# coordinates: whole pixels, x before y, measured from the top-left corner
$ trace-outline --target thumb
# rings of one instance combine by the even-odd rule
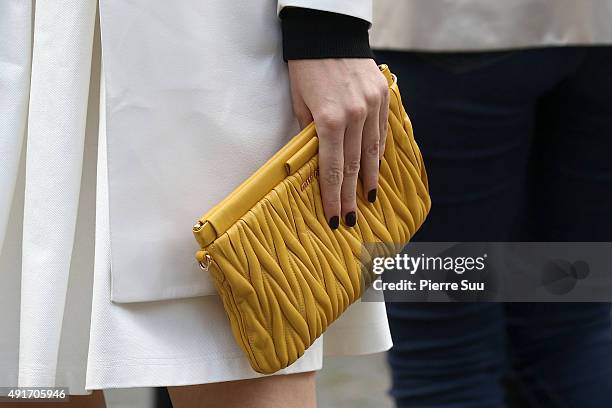
[[[304,129],[307,125],[313,121],[313,117],[310,110],[301,98],[293,98],[293,111],[300,125],[300,129]]]

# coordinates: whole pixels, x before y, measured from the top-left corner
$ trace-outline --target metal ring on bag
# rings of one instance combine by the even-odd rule
[[[200,268],[205,271],[209,271],[210,266],[212,262],[212,257],[208,254],[206,254],[205,257],[206,263],[201,262],[203,261],[198,261]]]

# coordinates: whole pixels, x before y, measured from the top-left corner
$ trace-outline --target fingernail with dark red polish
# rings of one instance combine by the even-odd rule
[[[368,201],[371,203],[375,202],[377,195],[377,190],[376,188],[369,191],[367,197]]]
[[[347,226],[352,227],[356,224],[356,214],[354,211],[350,211],[352,212],[347,213],[345,217],[345,222]]]
[[[334,216],[329,219],[329,225],[332,230],[334,230],[338,228],[339,226],[339,216]]]

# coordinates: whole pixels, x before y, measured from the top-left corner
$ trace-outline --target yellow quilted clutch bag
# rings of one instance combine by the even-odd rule
[[[257,372],[270,374],[290,365],[354,302],[359,299],[366,287],[362,271],[362,244],[380,242],[407,243],[424,221],[430,209],[427,178],[421,154],[413,136],[411,124],[402,103],[395,77],[384,64],[379,67],[389,82],[390,91],[389,125],[384,157],[381,163],[377,199],[373,204],[368,202],[359,182],[357,194],[357,225],[350,228],[342,226],[333,231],[329,226],[323,211],[318,180],[318,141],[313,122],[294,137],[267,162],[228,196],[200,218],[192,229],[201,249],[195,254],[202,268],[210,272],[230,321],[234,337]]]

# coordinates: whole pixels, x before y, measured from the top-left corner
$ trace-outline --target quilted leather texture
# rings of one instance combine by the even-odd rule
[[[391,91],[388,134],[384,157],[381,166],[377,200],[369,204],[359,182],[357,226],[350,228],[342,226],[335,230],[329,229],[323,210],[319,190],[316,153],[269,191],[249,210],[223,231],[215,231],[215,238],[209,244],[199,236],[198,242],[207,244],[195,255],[198,260],[207,263],[231,324],[234,337],[247,356],[253,369],[261,373],[270,374],[290,365],[354,302],[360,298],[365,288],[362,271],[363,243],[385,242],[406,244],[424,221],[430,208],[426,170],[394,78],[385,66],[380,66],[389,81]],[[194,228],[196,239],[207,219],[205,214]],[[316,138],[315,128],[311,127],[309,138]]]

